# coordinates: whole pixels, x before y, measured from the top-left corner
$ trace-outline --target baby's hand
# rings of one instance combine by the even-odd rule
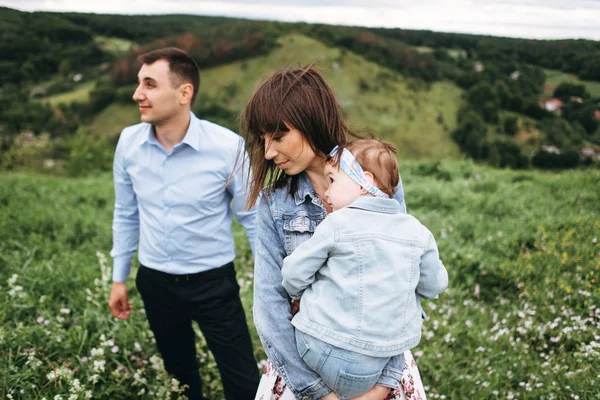
[[[294,316],[300,309],[300,300],[298,299],[291,301],[291,315]]]

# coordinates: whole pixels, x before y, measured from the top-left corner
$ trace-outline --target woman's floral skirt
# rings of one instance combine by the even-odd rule
[[[401,387],[391,391],[386,400],[426,400],[426,396],[417,366],[411,351],[404,352],[405,364],[402,374]],[[287,388],[284,380],[280,377],[271,363],[267,360],[263,373],[255,400],[296,400],[291,391]]]

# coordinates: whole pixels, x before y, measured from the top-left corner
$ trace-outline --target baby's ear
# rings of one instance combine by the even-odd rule
[[[364,174],[366,178],[372,185],[376,186],[373,174],[368,171],[364,171]]]
[[[366,179],[371,185],[376,186],[373,174],[367,171],[364,171],[364,175]],[[361,187],[361,194],[368,194],[368,193],[365,189]]]

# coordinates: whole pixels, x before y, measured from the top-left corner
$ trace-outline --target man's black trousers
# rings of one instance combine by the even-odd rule
[[[192,320],[197,322],[216,361],[222,380],[226,400],[253,400],[257,391],[259,380],[258,368],[253,354],[252,345],[244,312],[239,295],[239,286],[236,279],[233,262],[219,268],[191,275],[173,275],[141,266],[136,277],[136,285],[143,301],[150,327],[154,334],[157,346],[163,358],[166,370],[189,388],[186,393],[191,400],[203,399],[195,343],[195,336],[192,326]]]

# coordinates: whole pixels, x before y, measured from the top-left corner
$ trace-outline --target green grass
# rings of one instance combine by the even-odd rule
[[[400,162],[408,210],[433,231],[450,277],[450,288],[437,299],[424,304],[428,316],[420,345],[413,349],[430,399],[516,398],[521,399],[560,398],[597,399],[600,353],[598,336],[600,296],[600,171],[591,169],[557,172],[497,170],[464,161],[424,162]],[[160,364],[133,280],[135,265],[128,283],[135,309],[130,321],[114,321],[106,307],[110,284],[110,259],[113,194],[111,175],[75,179],[7,173],[0,175],[0,396],[28,399],[68,397],[76,379],[98,399],[166,398],[171,385]],[[253,262],[243,230],[237,224],[233,230],[239,252],[236,264],[241,285],[241,298],[250,321],[257,362],[265,357],[251,320]],[[201,339],[198,348],[207,399],[223,399],[215,364]]]
[[[544,94],[551,96],[557,86],[564,82],[568,82],[578,84],[583,84],[592,97],[600,97],[600,82],[580,80],[577,76],[567,73],[561,71],[553,70],[545,70],[546,74],[546,83],[544,87]]]
[[[116,37],[96,36],[94,39],[103,51],[110,53],[117,56],[124,55],[136,45],[136,43],[132,41]]]
[[[456,125],[455,117],[462,92],[457,86],[447,82],[438,82],[429,86],[406,78],[401,74],[368,61],[353,53],[334,48],[330,48],[312,39],[297,35],[289,35],[280,40],[280,47],[269,55],[210,69],[202,72],[202,82],[198,102],[208,98],[235,112],[241,111],[259,83],[271,73],[284,66],[298,66],[313,62],[323,73],[336,92],[340,102],[348,114],[351,126],[357,129],[370,129],[377,135],[396,144],[402,158],[458,158],[459,151],[449,134]]]
[[[89,128],[91,133],[100,136],[104,136],[112,138],[120,134],[123,128],[130,125],[136,124],[140,122],[140,116],[138,106],[132,102],[132,104],[113,103],[100,112],[94,119]]]
[[[378,65],[350,52],[328,47],[317,41],[300,35],[290,35],[280,39],[280,47],[268,55],[201,71],[202,81],[196,103],[196,109],[204,102],[215,103],[228,110],[234,115],[239,115],[254,90],[263,79],[278,69],[287,66],[299,66],[312,62],[322,71],[333,88],[348,115],[351,126],[358,130],[370,130],[378,136],[395,144],[398,148],[400,157],[408,159],[450,159],[460,157],[460,151],[450,137],[450,132],[456,127],[456,113],[461,103],[462,90],[450,82],[439,82],[428,85],[404,77],[398,73]],[[120,132],[128,121],[135,124],[139,119],[138,109],[113,105],[98,115],[92,125],[92,132]],[[231,125],[236,126],[236,121],[232,120]],[[198,118],[206,117],[198,113]]]
[[[72,91],[51,96],[40,99],[40,101],[45,102],[53,106],[60,104],[68,104],[76,102],[85,103],[89,101],[89,93],[93,90],[95,86],[95,81],[80,84]]]

